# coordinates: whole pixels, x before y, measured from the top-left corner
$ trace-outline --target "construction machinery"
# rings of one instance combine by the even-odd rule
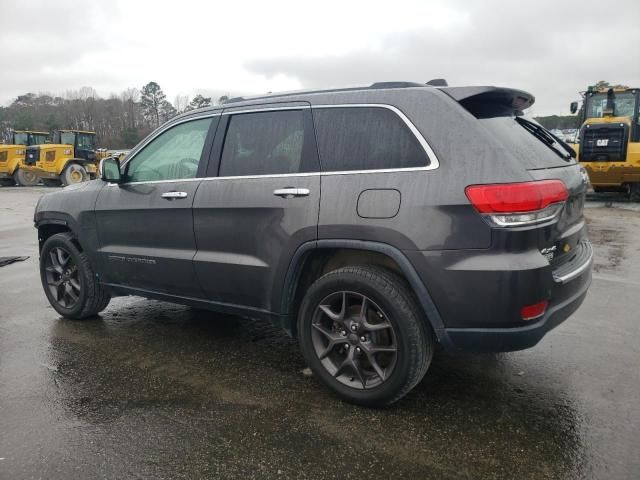
[[[577,153],[578,159],[587,171],[592,185],[596,192],[611,191],[621,191],[627,193],[633,201],[640,201],[640,88],[600,88],[590,87],[583,94],[583,105],[580,117],[579,143],[572,146]],[[578,101],[570,104],[571,113],[578,112]]]
[[[44,144],[47,140],[49,136],[48,132],[24,130],[20,130],[11,132],[11,139],[9,144],[0,144],[0,186],[11,186],[17,184],[27,186],[36,185],[39,181],[39,177],[32,171],[25,169],[24,161],[26,148],[33,145]]]
[[[96,177],[98,157],[96,149],[96,133],[91,131],[73,130],[56,130],[53,135],[53,143],[34,145],[27,148],[24,162],[25,169],[37,175],[46,186],[68,185],[85,181]]]

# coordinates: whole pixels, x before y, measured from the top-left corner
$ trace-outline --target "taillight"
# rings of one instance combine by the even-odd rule
[[[538,303],[522,307],[521,311],[520,311],[522,319],[526,321],[535,319],[541,317],[545,312],[549,302],[545,300]]]
[[[562,180],[542,180],[528,182],[501,184],[473,185],[466,187],[465,192],[468,198],[474,207],[491,225],[501,227],[518,226],[535,224],[553,220],[560,212],[568,196],[568,192]]]

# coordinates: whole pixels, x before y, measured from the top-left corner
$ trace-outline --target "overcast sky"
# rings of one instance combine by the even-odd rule
[[[185,0],[174,2],[132,0],[0,0],[1,25],[0,32],[0,105],[8,105],[17,95],[28,92],[47,92],[56,94],[90,85],[104,96],[156,80],[172,102],[176,95],[211,94],[250,94],[306,88],[364,85],[377,81],[402,80],[425,82],[432,78],[445,77],[450,85],[485,84],[517,87],[533,93],[537,99],[531,114],[568,113],[568,102],[578,98],[577,92],[599,79],[640,87],[640,0],[619,0],[612,3],[584,0],[557,1],[536,0],[358,1],[289,1],[231,0],[226,2]]]

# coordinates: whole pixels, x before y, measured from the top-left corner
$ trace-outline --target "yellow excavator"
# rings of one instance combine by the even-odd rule
[[[576,152],[579,161],[586,169],[595,192],[618,191],[627,193],[633,201],[640,201],[640,88],[628,88],[608,87],[602,88],[590,87],[583,94],[583,102],[578,139],[578,144],[571,145]],[[570,107],[571,113],[575,114],[578,110],[578,102],[571,102]]]
[[[24,168],[38,176],[46,186],[68,185],[85,181],[96,177],[97,171],[97,164],[99,160],[96,149],[96,133],[91,131],[73,130],[56,130],[53,135],[53,143],[47,144],[34,145],[27,148],[24,163]]]
[[[24,163],[26,148],[33,145],[45,144],[49,136],[48,132],[25,130],[16,130],[11,133],[11,139],[9,144],[0,144],[0,186],[12,186],[16,184],[26,186],[36,185],[39,181],[39,177],[33,172],[24,168]]]

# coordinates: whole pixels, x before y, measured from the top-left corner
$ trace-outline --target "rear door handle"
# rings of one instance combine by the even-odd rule
[[[166,192],[161,195],[161,197],[168,200],[181,199],[185,198],[188,196],[187,192],[171,191],[170,192]]]
[[[273,195],[279,196],[283,198],[287,198],[302,197],[310,195],[310,190],[306,188],[300,188],[288,187],[274,190]]]

